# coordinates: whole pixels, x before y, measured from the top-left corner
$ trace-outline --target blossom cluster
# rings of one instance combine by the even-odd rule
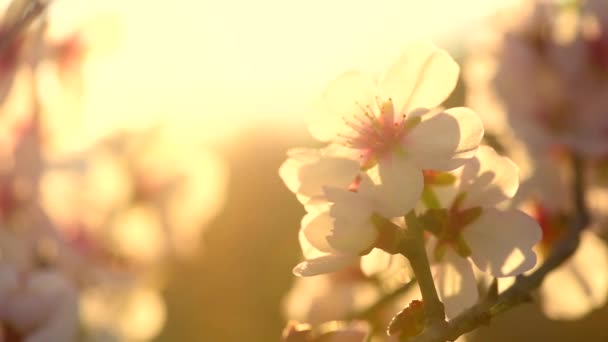
[[[513,205],[522,208],[536,218],[542,229],[542,240],[538,247],[539,256],[544,259],[553,251],[557,243],[567,235],[567,231],[576,214],[571,200],[575,196],[569,185],[574,177],[568,166],[575,158],[580,159],[585,176],[584,197],[592,218],[592,228],[582,232],[580,246],[572,257],[547,277],[539,290],[544,313],[553,319],[576,319],[605,304],[608,294],[608,248],[596,234],[606,231],[606,196],[608,189],[604,180],[606,155],[608,145],[605,109],[608,96],[607,58],[608,26],[608,8],[605,1],[588,0],[567,2],[547,1],[527,1],[505,10],[494,18],[485,35],[475,38],[465,73],[468,104],[480,112],[487,131],[506,153],[524,168],[521,191]]]
[[[478,299],[475,270],[496,277],[510,277],[532,269],[536,264],[536,254],[532,247],[541,240],[541,229],[537,221],[523,212],[505,205],[515,194],[519,185],[518,168],[509,158],[499,155],[492,147],[480,145],[484,132],[482,121],[474,111],[466,107],[446,108],[440,107],[456,86],[460,69],[448,53],[427,42],[408,45],[399,59],[378,79],[355,71],[347,72],[331,83],[323,95],[324,109],[314,115],[309,129],[314,137],[329,144],[321,149],[296,149],[288,151],[288,158],[278,171],[287,186],[304,206],[307,213],[302,220],[300,240],[305,260],[293,269],[295,275],[307,277],[333,272],[355,265],[362,259],[366,269],[377,269],[374,259],[398,258],[407,253],[401,240],[412,230],[411,221],[403,218],[414,216],[416,222],[425,229],[424,239],[438,292],[446,308],[448,319],[474,304]]]
[[[106,30],[108,23],[96,17],[79,18],[73,28],[61,14],[74,12],[58,10],[65,2],[12,1],[5,4],[0,21],[0,232],[0,341],[56,342],[87,341],[147,341],[159,334],[166,318],[165,306],[160,292],[165,285],[166,264],[198,252],[201,230],[222,204],[224,166],[211,154],[161,128],[140,132],[117,133],[85,146],[66,148],[66,140],[74,136],[71,123],[77,122],[84,90],[82,67],[99,47],[92,33]]]

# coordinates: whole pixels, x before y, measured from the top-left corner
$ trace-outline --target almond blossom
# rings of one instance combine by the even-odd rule
[[[310,246],[315,252],[307,256],[307,260],[295,267],[294,274],[302,276],[310,276],[334,271],[357,261],[361,255],[367,254],[375,247],[384,243],[385,237],[392,233],[382,231],[374,221],[375,214],[388,220],[402,216],[413,207],[418,199],[419,194],[411,191],[412,183],[420,179],[403,177],[402,171],[410,166],[396,158],[386,167],[379,170],[379,184],[374,182],[367,174],[360,174],[350,188],[326,186],[322,190],[327,200],[326,204],[308,209],[308,214],[303,218],[300,239],[302,246]],[[348,161],[356,166],[356,161],[345,158],[344,162]]]
[[[306,207],[308,213],[302,222],[301,242],[317,252],[293,270],[297,275],[313,275],[333,271],[353,262],[382,242],[383,238],[373,220],[374,215],[387,219],[399,218],[415,207],[423,188],[423,169],[451,170],[460,166],[474,155],[483,134],[481,122],[474,112],[466,108],[454,108],[443,111],[436,107],[444,101],[453,89],[458,77],[459,67],[446,52],[429,43],[417,43],[407,47],[398,62],[389,69],[381,81],[377,82],[358,72],[347,72],[329,85],[324,95],[326,110],[321,111],[310,127],[312,134],[320,140],[335,142],[322,150],[300,149],[290,151],[286,162],[281,166],[279,173],[288,187]]]
[[[366,170],[378,164],[380,170],[390,164],[392,159],[400,159],[411,165],[402,171],[404,177],[413,177],[423,169],[450,170],[457,168],[473,156],[483,135],[483,128],[477,115],[470,109],[461,107],[444,110],[437,108],[451,93],[458,79],[459,67],[447,53],[430,43],[420,42],[409,45],[395,64],[378,80],[357,71],[346,72],[331,83],[324,93],[323,108],[313,119],[309,128],[313,136],[322,141],[331,141],[345,148],[351,156],[359,160],[362,169]],[[417,191],[423,187],[420,181],[411,191]]]
[[[441,199],[443,209],[431,209],[426,213],[428,230],[432,232],[428,247],[431,260],[435,262],[435,276],[439,294],[446,307],[446,315],[450,318],[477,302],[478,298],[474,273],[471,262],[481,271],[496,277],[507,277],[520,274],[534,267],[537,258],[532,248],[541,238],[541,230],[535,220],[521,211],[510,209],[500,209],[501,204],[513,197],[518,187],[517,166],[508,158],[500,156],[491,147],[481,146],[475,158],[458,170],[460,179],[452,195]]]

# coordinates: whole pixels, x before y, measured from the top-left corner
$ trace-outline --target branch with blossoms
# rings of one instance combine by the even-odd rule
[[[489,292],[490,296],[451,320],[445,324],[436,324],[430,326],[418,336],[407,341],[412,342],[431,342],[452,341],[482,325],[487,325],[492,318],[522,303],[530,301],[531,292],[537,289],[549,273],[564,263],[575,252],[579,245],[581,232],[590,224],[590,216],[584,200],[584,176],[581,158],[575,156],[572,160],[572,166],[574,173],[573,185],[574,203],[576,214],[572,221],[567,235],[553,248],[552,252],[543,264],[531,274],[518,276],[514,284],[499,295],[496,281],[491,286]],[[419,262],[410,258],[413,263]]]
[[[473,110],[463,107],[444,109],[439,106],[455,87],[460,68],[446,52],[428,43],[415,43],[406,48],[399,60],[379,79],[354,71],[346,73],[330,84],[323,97],[324,105],[309,126],[313,137],[330,143],[320,150],[308,149],[292,149],[278,172],[287,186],[304,206],[307,213],[302,221],[300,240],[305,260],[293,269],[294,274],[303,277],[332,273],[361,263],[361,270],[367,275],[370,262],[381,268],[404,256],[409,262],[409,267],[400,267],[416,280],[422,300],[414,300],[390,320],[387,331],[392,340],[413,341],[450,341],[491,321],[492,317],[529,300],[532,294],[554,270],[571,267],[569,259],[581,260],[579,244],[599,245],[584,229],[592,222],[585,201],[587,181],[583,179],[585,157],[571,147],[559,158],[571,161],[572,183],[567,191],[572,193],[573,203],[549,206],[560,196],[542,197],[551,191],[531,194],[529,188],[537,179],[526,179],[524,195],[514,198],[520,187],[519,168],[511,159],[480,143],[484,134],[482,120]],[[347,318],[377,320],[388,300],[398,301],[404,285],[396,291],[381,295],[377,302]],[[494,279],[486,294],[481,297],[477,289],[477,279],[482,273]],[[500,293],[498,283],[500,278],[513,281],[513,285]],[[593,283],[594,288],[606,289],[608,284],[601,281]],[[605,296],[597,295],[592,305],[603,303]],[[518,203],[519,197],[530,197],[530,203]],[[561,206],[574,208],[569,217]],[[552,178],[541,174],[539,178],[546,183]],[[565,313],[572,316],[585,313]],[[552,192],[560,187],[550,186]],[[503,145],[502,137],[496,141]]]

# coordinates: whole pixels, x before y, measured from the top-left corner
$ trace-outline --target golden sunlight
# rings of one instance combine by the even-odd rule
[[[438,0],[424,2],[392,0],[362,2],[317,0],[302,2],[273,0],[247,1],[238,0],[194,2],[190,1],[154,2],[136,0],[127,2],[114,2],[105,6],[118,13],[121,32],[116,51],[89,60],[86,66],[87,91],[85,136],[107,132],[118,126],[140,127],[157,120],[188,128],[199,137],[202,130],[204,138],[218,137],[230,132],[240,124],[260,119],[298,120],[311,101],[320,93],[325,82],[348,68],[374,69],[398,54],[406,41],[427,36],[441,41],[441,33],[455,29],[462,30],[473,19],[479,18],[507,1],[468,0],[464,1]]]

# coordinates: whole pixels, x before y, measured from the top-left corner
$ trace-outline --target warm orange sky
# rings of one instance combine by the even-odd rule
[[[240,123],[259,118],[301,118],[306,106],[320,93],[327,82],[350,68],[380,70],[396,56],[406,42],[419,37],[431,37],[441,46],[461,44],[462,37],[445,33],[462,27],[509,0],[492,1],[476,0],[386,0],[364,1],[342,0],[206,0],[198,1],[178,0],[172,1],[124,0],[104,3],[103,7],[117,9],[123,22],[119,48],[111,54],[92,60],[88,65],[87,133],[108,130],[118,125],[143,125],[154,120],[167,120],[190,127],[199,134],[222,135]]]

